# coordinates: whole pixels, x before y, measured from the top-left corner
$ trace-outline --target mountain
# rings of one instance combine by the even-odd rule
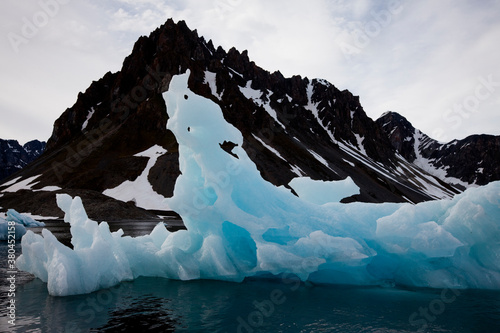
[[[361,192],[345,199],[341,202],[418,202],[440,198],[449,198],[462,191],[464,187],[450,182],[421,166],[394,146],[395,142],[384,126],[368,117],[356,96],[346,90],[340,90],[326,80],[304,78],[297,75],[287,79],[279,72],[270,73],[250,61],[247,51],[240,52],[232,47],[228,52],[201,37],[183,22],[168,21],[148,36],[140,37],[119,72],[106,74],[78,96],[77,101],[56,120],[45,153],[15,178],[0,185],[0,206],[26,211],[60,214],[54,203],[56,192],[81,193],[89,214],[93,219],[110,218],[110,198],[116,199],[116,206],[137,218],[150,216],[151,210],[167,209],[162,199],[172,196],[179,171],[178,146],[175,135],[166,128],[168,117],[162,93],[168,90],[171,77],[189,71],[189,88],[196,94],[212,100],[220,106],[225,120],[242,133],[244,149],[256,165],[263,178],[275,185],[291,189],[288,184],[295,177],[306,176],[316,180],[340,180],[350,176]],[[236,157],[232,150],[236,143],[219,142],[220,148]],[[426,148],[431,157],[433,147]]]
[[[395,112],[387,112],[375,121],[385,131],[395,150],[409,162],[414,164],[448,183],[466,187],[473,185],[485,185],[500,178],[500,136],[486,135],[473,135],[461,140],[454,140],[448,143],[441,143],[431,138],[417,129],[403,116]]]
[[[22,146],[15,140],[8,140],[0,139],[0,180],[4,179],[16,172],[20,170],[40,156],[45,149],[46,143],[35,140],[28,142]]]

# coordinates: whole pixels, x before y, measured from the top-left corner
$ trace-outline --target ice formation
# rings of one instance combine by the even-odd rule
[[[50,295],[65,295],[87,293],[141,276],[157,276],[175,279],[214,279],[241,281],[248,276],[293,274],[304,280],[320,283],[371,285],[403,285],[442,288],[481,288],[500,289],[500,182],[470,189],[452,199],[412,204],[322,203],[297,197],[283,187],[278,188],[263,180],[255,166],[242,148],[243,139],[241,133],[225,121],[218,105],[191,92],[187,87],[189,73],[173,77],[169,91],[164,94],[169,115],[168,128],[176,135],[179,145],[181,175],[177,180],[173,197],[165,204],[180,213],[188,229],[171,233],[160,222],[149,235],[132,238],[120,231],[111,233],[106,222],[98,223],[88,219],[80,199],[57,195],[57,202],[71,226],[73,250],[61,244],[47,229],[40,236],[28,231],[22,240],[23,253],[17,261],[18,268],[32,273],[47,283]],[[237,144],[230,155],[219,147],[225,140]],[[345,185],[336,198],[346,195]],[[313,191],[314,182],[309,182],[306,187]]]
[[[26,227],[42,227],[46,225],[42,222],[40,222],[35,220],[29,216],[18,213],[16,210],[12,209],[8,209],[7,213],[7,217],[6,220],[8,221],[12,221],[22,225]]]
[[[12,221],[8,221],[2,218],[0,218],[0,241],[9,240],[9,234],[13,234],[16,240],[19,240],[26,232],[26,228],[21,224],[16,223]],[[14,229],[11,228],[14,227]]]
[[[15,233],[15,239],[19,240],[26,232],[26,227],[42,227],[46,225],[42,222],[38,222],[29,216],[25,215],[19,213],[13,209],[8,209],[6,219],[0,218],[0,240],[7,240],[8,238],[9,228],[14,227]]]

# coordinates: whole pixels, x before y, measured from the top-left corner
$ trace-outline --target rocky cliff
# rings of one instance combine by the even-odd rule
[[[478,185],[484,185],[500,179],[500,136],[486,135],[472,135],[460,140],[453,140],[447,143],[441,143],[431,138],[417,129],[403,116],[395,112],[387,112],[376,121],[386,134],[394,148],[400,154],[409,162],[417,165],[440,178],[452,183],[461,184],[465,187],[473,184]]]
[[[279,72],[270,73],[256,65],[245,51],[241,52],[233,48],[227,51],[200,36],[182,21],[175,23],[169,20],[148,36],[139,38],[119,72],[106,74],[78,96],[77,102],[65,111],[56,121],[44,155],[23,172],[21,181],[37,176],[36,182],[26,183],[25,190],[30,191],[56,187],[63,191],[91,191],[98,196],[120,186],[130,185],[130,193],[134,192],[133,184],[143,182],[161,197],[171,197],[179,171],[177,142],[175,137],[166,127],[168,117],[162,93],[168,90],[171,77],[190,70],[189,87],[194,93],[210,99],[219,105],[226,121],[236,127],[244,136],[243,147],[254,162],[264,179],[277,186],[287,186],[291,179],[302,175],[318,180],[339,180],[350,176],[360,188],[360,194],[344,198],[343,202],[361,201],[370,202],[417,202],[452,196],[463,189],[416,164],[407,142],[403,139],[398,143],[382,120],[375,122],[366,115],[357,97],[345,90],[341,91],[325,80],[304,78],[300,76],[286,78]],[[160,203],[138,204],[140,193],[128,199],[129,204],[151,209],[161,209]],[[230,154],[234,142],[221,142],[220,147]],[[146,154],[153,147],[159,147],[155,156]],[[16,193],[9,193],[9,204],[15,202]],[[8,187],[0,185],[0,191],[5,191]],[[406,138],[406,132],[398,135]],[[124,200],[115,194],[115,199]]]

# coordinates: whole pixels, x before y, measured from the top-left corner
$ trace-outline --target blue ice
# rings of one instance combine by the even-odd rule
[[[500,182],[468,190],[452,199],[413,204],[387,204],[320,202],[308,193],[313,193],[314,181],[294,182],[303,185],[305,197],[297,197],[284,187],[276,187],[262,179],[258,170],[242,148],[242,133],[225,121],[218,105],[190,91],[187,86],[189,73],[173,77],[168,92],[164,93],[169,119],[167,127],[175,134],[179,144],[181,174],[177,180],[173,196],[165,203],[180,214],[188,230],[171,233],[160,222],[149,235],[134,238],[123,235],[122,231],[110,232],[107,222],[96,223],[87,217],[80,198],[57,194],[57,202],[71,226],[73,250],[63,245],[45,228],[40,237],[29,230],[22,239],[23,253],[17,261],[18,268],[32,273],[46,282],[50,295],[67,295],[88,293],[142,276],[153,276],[184,280],[209,279],[240,281],[249,276],[291,274],[314,283],[369,285],[401,285],[438,288],[471,288],[500,289]],[[339,187],[339,194],[329,196],[336,199],[352,194],[354,189],[347,181]],[[237,145],[232,152],[237,158],[221,149],[219,144],[229,140]],[[335,191],[335,184],[320,184],[317,190]]]
[[[9,232],[15,236],[15,239],[19,240],[26,232],[26,227],[42,227],[46,225],[42,222],[38,222],[29,216],[25,215],[19,213],[13,209],[8,209],[6,219],[0,218],[0,240],[7,240]],[[11,232],[14,231],[14,233]]]
[[[35,220],[29,216],[19,213],[16,210],[12,209],[8,209],[6,214],[7,216],[6,220],[8,221],[12,221],[25,226],[26,227],[42,227],[46,225],[42,222],[40,222]]]

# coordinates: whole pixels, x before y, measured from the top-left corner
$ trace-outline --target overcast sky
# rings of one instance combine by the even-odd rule
[[[0,138],[17,140],[22,143],[34,139],[47,140],[51,135],[53,123],[65,109],[73,105],[78,94],[109,71],[118,71],[139,36],[146,35],[170,18],[186,21],[187,25],[226,50],[233,46],[241,51],[248,50],[250,59],[268,71],[280,70],[286,77],[298,74],[312,78],[324,78],[342,90],[347,89],[359,96],[365,111],[374,120],[387,110],[400,112],[415,126],[436,139],[447,141],[477,133],[500,134],[500,0],[413,0],[409,1],[321,0],[98,0],[1,0],[0,5],[1,24]]]

